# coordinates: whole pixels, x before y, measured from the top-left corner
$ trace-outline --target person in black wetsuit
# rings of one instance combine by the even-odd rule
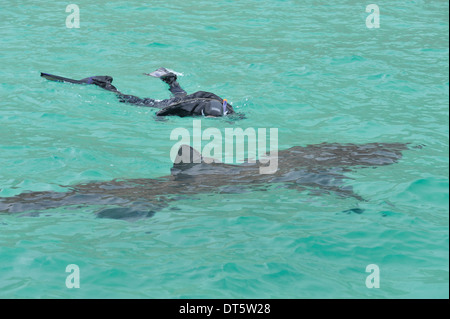
[[[157,100],[149,98],[141,98],[131,95],[124,94],[118,91],[116,87],[112,85],[113,78],[109,76],[95,76],[79,80],[75,80],[45,73],[41,73],[41,76],[49,80],[61,82],[66,82],[80,84],[93,84],[117,94],[120,101],[126,103],[140,106],[153,107],[161,109],[155,114],[158,116],[178,116],[182,117],[191,116],[207,116],[218,117],[233,114],[235,113],[234,109],[227,101],[212,93],[203,91],[199,91],[188,95],[181,87],[177,81],[177,75],[174,73],[164,68],[161,68],[147,75],[157,77],[169,85],[169,91],[173,94],[173,98],[162,100]]]

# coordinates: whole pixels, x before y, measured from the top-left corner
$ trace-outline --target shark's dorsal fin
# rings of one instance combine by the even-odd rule
[[[172,175],[176,175],[182,172],[190,169],[196,166],[200,165],[204,168],[206,164],[208,167],[213,167],[209,164],[220,163],[221,162],[212,158],[202,156],[201,153],[189,145],[183,144],[179,148],[171,171]]]
[[[178,150],[177,155],[174,162],[174,166],[178,165],[179,164],[202,164],[200,163],[210,164],[214,163],[218,164],[222,163],[222,162],[214,158],[206,157],[202,156],[202,155],[199,151],[188,145],[184,144],[183,143]]]
[[[190,146],[183,144],[185,145],[181,145],[179,149],[176,157],[174,163],[174,167],[181,164],[181,165],[186,164],[198,164],[202,163],[203,159],[202,154]]]

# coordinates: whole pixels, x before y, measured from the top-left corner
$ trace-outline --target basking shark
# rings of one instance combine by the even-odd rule
[[[189,198],[201,193],[221,194],[226,193],[238,193],[265,190],[275,185],[298,190],[308,190],[316,194],[334,194],[340,197],[353,198],[361,201],[365,200],[344,183],[348,178],[344,174],[358,168],[377,167],[397,163],[402,157],[402,152],[408,148],[407,144],[395,143],[344,144],[332,143],[323,143],[306,146],[296,146],[278,152],[278,170],[272,174],[260,174],[260,167],[268,161],[248,161],[241,164],[227,164],[214,162],[209,158],[202,157],[200,153],[187,145],[180,146],[170,175],[154,179],[145,178],[85,183],[67,187],[67,192],[42,191],[22,193],[16,196],[0,198],[0,213],[18,213],[37,214],[47,209],[68,206],[100,205],[102,209],[96,212],[97,217],[131,220],[153,216],[159,210],[180,199]]]

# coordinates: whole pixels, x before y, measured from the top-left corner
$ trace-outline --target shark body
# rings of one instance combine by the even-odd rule
[[[346,176],[344,174],[358,168],[383,166],[397,163],[402,157],[403,151],[409,148],[405,143],[395,143],[342,144],[334,143],[323,143],[306,146],[296,146],[278,152],[278,170],[272,174],[260,174],[260,167],[265,165],[258,161],[236,165],[220,163],[211,163],[211,159],[206,160],[194,149],[186,145],[181,146],[170,175],[154,179],[145,178],[86,183],[67,187],[67,192],[44,191],[40,192],[27,192],[11,197],[0,198],[0,213],[36,213],[47,209],[68,206],[102,205],[108,207],[97,212],[97,217],[131,220],[153,216],[156,211],[168,206],[177,199],[203,193],[236,193],[263,190],[273,185],[301,190],[308,189],[318,194],[326,194],[333,193],[341,197],[350,197],[359,200],[365,200],[353,191],[351,186],[345,185]]]

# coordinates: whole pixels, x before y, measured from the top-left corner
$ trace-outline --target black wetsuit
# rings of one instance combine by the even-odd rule
[[[157,100],[149,98],[141,98],[131,95],[127,95],[118,91],[116,87],[112,85],[113,78],[109,76],[95,76],[79,80],[75,80],[52,75],[41,72],[41,76],[54,81],[67,82],[81,84],[93,84],[117,94],[120,102],[141,106],[152,107],[162,109],[155,114],[161,116],[168,116],[173,115],[182,117],[191,116],[222,116],[235,113],[232,106],[228,102],[224,108],[224,100],[218,96],[209,92],[199,91],[189,95],[182,89],[177,81],[177,76],[172,73],[160,77],[165,83],[169,84],[169,91],[173,94],[173,98],[162,100]]]

